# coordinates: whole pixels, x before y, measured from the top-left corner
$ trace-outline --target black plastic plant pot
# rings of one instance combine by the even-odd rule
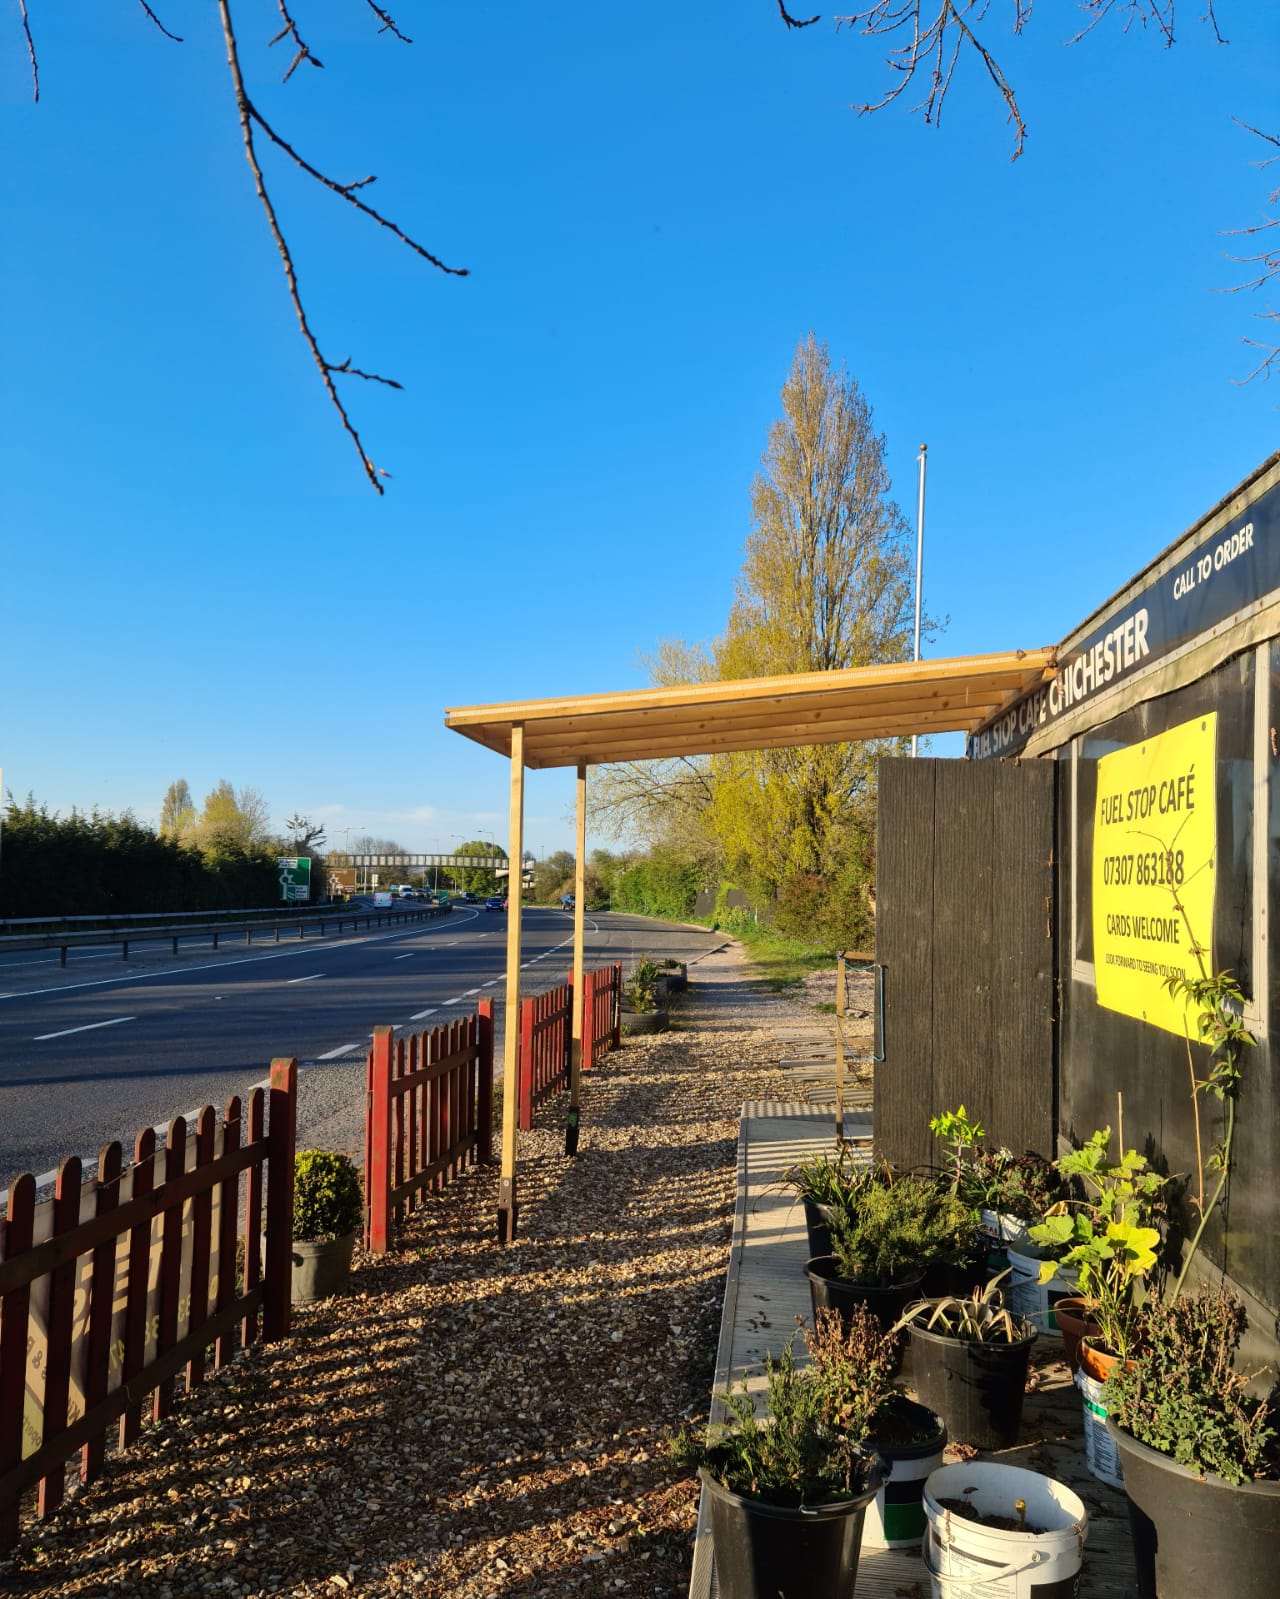
[[[918,1400],[944,1418],[950,1439],[985,1451],[1009,1448],[1017,1442],[1023,1407],[1030,1351],[1037,1335],[1034,1324],[1015,1319],[1015,1327],[1023,1334],[1016,1343],[965,1341],[913,1326],[909,1329],[913,1377]]]
[[[990,1274],[988,1266],[986,1242],[975,1240],[973,1251],[969,1259],[962,1262],[935,1263],[925,1270],[923,1293],[928,1298],[967,1297],[987,1282]]]
[[[819,1205],[809,1198],[804,1196],[803,1201],[808,1243],[808,1253],[810,1257],[830,1256],[832,1249],[831,1229],[828,1217],[831,1208]]]
[[[812,1308],[816,1317],[818,1309],[827,1308],[837,1310],[845,1322],[852,1307],[861,1303],[869,1308],[886,1331],[893,1326],[909,1302],[920,1297],[923,1273],[919,1271],[886,1287],[840,1278],[838,1257],[828,1255],[810,1259],[805,1266],[810,1286]]]
[[[1280,1582],[1280,1481],[1270,1480],[1233,1485],[1213,1475],[1202,1476],[1142,1444],[1109,1419],[1106,1426],[1119,1451],[1129,1508],[1136,1567],[1138,1599],[1204,1599],[1215,1594],[1237,1599],[1272,1599]]]
[[[705,1468],[699,1472],[710,1515],[718,1595],[724,1599],[847,1599],[853,1597],[865,1512],[881,1483],[880,1463],[872,1461],[867,1487],[852,1500],[796,1509],[777,1506],[740,1496],[723,1487]]]

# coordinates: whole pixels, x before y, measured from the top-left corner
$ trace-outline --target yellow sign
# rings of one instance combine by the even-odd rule
[[[1213,970],[1211,949],[1216,875],[1216,713],[1209,713],[1099,760],[1093,844],[1093,936],[1098,1004],[1182,1035],[1188,1020],[1186,1000],[1170,996],[1163,981],[1171,975],[1198,977]]]

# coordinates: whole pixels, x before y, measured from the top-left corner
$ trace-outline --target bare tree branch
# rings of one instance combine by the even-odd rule
[[[1016,132],[1016,145],[1012,159],[1016,160],[1025,147],[1026,129],[1014,91],[998,62],[978,39],[968,19],[984,21],[992,0],[876,0],[875,4],[851,14],[836,17],[837,28],[855,29],[866,35],[894,40],[905,34],[903,42],[889,45],[886,63],[899,78],[878,101],[859,104],[855,108],[862,114],[874,112],[897,100],[908,88],[921,68],[929,73],[929,89],[912,110],[924,112],[926,122],[937,125],[962,50],[967,45],[978,55],[1007,108]],[[1012,0],[1014,32],[1021,32],[1031,16],[1031,0]],[[926,4],[937,8],[929,21]],[[1144,0],[1127,0],[1140,5]]]
[[[368,7],[378,18],[382,25],[379,32],[389,32],[406,44],[411,44],[413,41],[401,31],[397,25],[387,12],[373,0],[365,0]]]
[[[173,33],[163,24],[150,5],[147,0],[139,0],[140,6],[159,31],[166,37],[175,42],[185,42],[183,38]]]
[[[295,21],[288,10],[286,0],[277,0],[277,7],[284,23],[283,28],[268,42],[268,48],[273,47],[283,39],[290,38],[294,44],[296,52],[281,82],[287,82],[297,67],[305,61],[318,68],[323,68],[323,64],[311,51],[300,35]]]
[[[341,362],[329,361],[322,353],[301,297],[296,266],[265,182],[254,134],[259,130],[306,174],[392,233],[417,254],[448,275],[467,276],[468,269],[450,267],[405,232],[399,226],[357,197],[355,191],[376,181],[372,176],[342,184],[315,168],[271,126],[248,95],[239,59],[238,42],[228,0],[217,0],[246,156],[253,174],[256,190],[284,268],[288,290],[303,336],[330,399],[357,450],[366,475],[377,493],[384,493],[380,480],[390,474],[375,466],[364,447],[334,383],[337,375],[350,376],[398,389],[403,386],[395,380],[354,367],[349,356]],[[285,80],[304,59],[320,65],[300,36],[285,0],[276,1],[285,26],[270,43],[290,37],[297,50]]]
[[[384,492],[376,467],[365,450],[338,393],[332,376],[333,368],[324,358],[309,323],[300,295],[294,263],[267,189],[254,142],[254,123],[260,121],[247,94],[239,61],[237,41],[229,7],[229,0],[218,0],[219,9],[247,160],[253,173],[258,195],[283,264],[290,295],[304,339],[310,350],[329,396],[356,448],[369,481],[380,495]]]
[[[1280,278],[1280,216],[1266,215],[1262,221],[1242,228],[1227,230],[1224,236],[1262,240],[1262,247],[1250,253],[1238,255],[1229,253],[1227,258],[1235,263],[1256,269],[1252,277],[1237,283],[1220,292],[1232,293],[1255,291]],[[1261,357],[1249,373],[1237,383],[1244,385],[1259,377],[1269,378],[1274,370],[1280,370],[1280,344],[1242,336],[1242,344],[1261,353]],[[1271,146],[1275,152],[1252,164],[1264,171],[1280,159],[1280,138],[1234,118],[1239,126]],[[1269,305],[1264,311],[1253,313],[1259,320],[1280,323],[1280,312]],[[1280,203],[1280,185],[1269,192],[1266,203],[1274,210]]]
[[[33,102],[38,103],[40,99],[38,62],[28,15],[26,0],[19,0],[19,5],[23,30],[27,45],[32,77],[33,91]]]

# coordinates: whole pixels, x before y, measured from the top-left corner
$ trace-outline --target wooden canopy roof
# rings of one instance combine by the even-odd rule
[[[448,709],[445,726],[510,757],[513,725],[524,726],[524,765],[533,768],[551,768],[972,730],[1006,704],[1054,673],[1055,652],[1049,648],[970,657],[893,664],[789,676],[738,680]]]

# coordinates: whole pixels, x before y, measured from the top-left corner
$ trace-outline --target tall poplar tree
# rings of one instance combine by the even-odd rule
[[[827,347],[811,334],[799,346],[782,392],[782,415],[773,425],[751,493],[753,523],[726,632],[714,648],[719,677],[726,679],[835,670],[904,659],[909,651],[914,611],[910,532],[892,496],[883,435],[875,432],[871,407],[852,376],[833,365]],[[740,753],[712,759],[712,825],[730,862],[741,862],[761,886],[777,887],[798,872],[834,878],[848,866],[850,853],[871,851],[875,762],[892,744],[871,742]]]

